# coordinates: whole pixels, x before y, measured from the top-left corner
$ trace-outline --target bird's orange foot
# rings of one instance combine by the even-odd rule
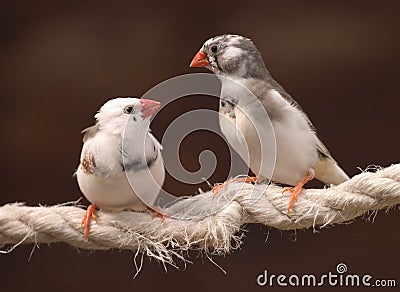
[[[236,182],[253,183],[257,182],[258,181],[258,177],[252,177],[246,176],[248,177],[233,178],[223,183],[217,185],[212,188],[212,194],[215,195],[223,188],[225,188],[228,184]]]
[[[84,228],[84,234],[85,240],[88,240],[89,230],[91,219],[93,219],[97,224],[97,218],[95,214],[95,212],[96,206],[93,204],[91,204],[87,209],[81,223],[81,227]]]
[[[313,179],[313,175],[309,174],[294,187],[287,187],[283,189],[282,194],[288,191],[292,192],[291,193],[291,196],[288,207],[288,212],[287,210],[288,215],[290,215],[290,211],[295,201],[296,202],[298,198],[298,197],[303,189],[303,186],[309,181]]]
[[[171,216],[167,214],[165,214],[161,208],[157,206],[153,206],[151,207],[147,207],[147,209],[151,214],[153,219],[157,217],[159,217],[160,218],[162,223],[164,223],[166,218]]]

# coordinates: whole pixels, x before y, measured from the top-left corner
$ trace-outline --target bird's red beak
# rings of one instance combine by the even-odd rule
[[[142,113],[143,119],[144,119],[153,115],[160,107],[160,102],[155,101],[147,99],[140,99],[142,109]]]
[[[210,65],[208,61],[205,53],[200,49],[197,53],[192,60],[190,64],[190,67],[205,67]]]

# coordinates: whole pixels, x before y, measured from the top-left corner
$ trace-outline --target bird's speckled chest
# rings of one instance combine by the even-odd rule
[[[219,112],[228,118],[232,120],[235,120],[235,104],[227,100],[221,98]]]
[[[246,145],[244,138],[240,133],[237,124],[237,112],[238,110],[235,104],[223,98],[220,99],[219,118],[219,122],[221,130],[227,140],[229,144],[239,155],[247,163],[249,158]]]

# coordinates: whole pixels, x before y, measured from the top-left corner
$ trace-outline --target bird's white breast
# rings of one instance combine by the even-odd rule
[[[81,165],[78,167],[77,174],[78,183],[86,198],[92,203],[105,210],[116,211],[125,209],[142,210],[146,207],[138,197],[131,185],[130,180],[138,194],[146,197],[146,202],[153,200],[157,197],[159,191],[164,181],[165,173],[160,149],[157,149],[159,155],[148,173],[146,169],[136,172],[130,170],[128,174],[130,181],[128,180],[127,174],[122,169],[122,155],[119,149],[121,141],[117,141],[111,136],[99,134],[96,137],[86,142],[83,147],[82,152],[82,157],[86,151],[93,152],[96,165],[94,173],[86,173]]]
[[[278,182],[291,185],[295,185],[309,173],[313,171],[313,167],[317,161],[318,157],[316,146],[316,138],[315,134],[308,124],[305,114],[293,106],[287,101],[275,90],[270,90],[265,92],[262,98],[258,97],[266,111],[271,118],[271,124],[274,132],[272,136],[268,134],[269,129],[267,124],[261,124],[257,117],[252,117],[252,115],[258,115],[256,107],[260,105],[256,103],[246,103],[238,96],[239,100],[238,104],[241,110],[235,110],[236,119],[229,124],[226,119],[220,119],[220,124],[221,130],[226,137],[228,141],[245,161],[248,150],[250,161],[249,166],[254,173],[259,176],[264,178],[268,178]],[[238,93],[235,91],[235,86],[227,85],[222,82],[222,94],[226,96],[233,96]],[[266,132],[262,139],[260,140],[259,128]],[[274,161],[274,154],[277,156],[271,177],[271,165]],[[242,140],[237,134],[238,129],[246,139]],[[236,127],[236,131],[232,125],[233,122]],[[251,84],[248,84],[248,88],[251,89]],[[275,111],[279,111],[279,116]],[[270,139],[274,136],[274,140]],[[271,149],[276,150],[271,152]]]
[[[229,115],[230,114],[220,113],[219,118],[219,122],[221,130],[230,145],[248,165],[249,163],[249,157],[245,141],[243,136],[240,132],[236,124],[236,119],[232,119]]]

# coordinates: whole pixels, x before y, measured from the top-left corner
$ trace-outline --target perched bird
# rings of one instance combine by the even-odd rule
[[[327,149],[317,136],[311,121],[297,103],[271,75],[266,68],[260,53],[249,38],[237,35],[226,34],[214,37],[206,41],[191,62],[190,67],[204,67],[212,71],[218,76],[222,83],[220,103],[220,124],[221,130],[234,149],[242,156],[248,148],[249,167],[256,176],[255,181],[267,179],[294,187],[284,189],[292,192],[288,208],[288,214],[306,182],[314,178],[328,184],[339,184],[349,179],[346,173],[340,168]],[[257,140],[254,131],[250,130],[245,115],[251,115],[260,104],[268,114],[275,135],[276,145],[276,156],[275,167],[271,177],[260,163],[261,158],[266,159],[272,159],[256,150],[261,148],[253,145]],[[232,81],[248,89],[259,100],[258,105],[250,100],[245,96],[240,96]],[[242,134],[247,145],[238,139],[238,135],[231,130],[225,120],[231,121]],[[262,149],[269,149],[268,145]],[[271,143],[265,141],[260,143]]]
[[[146,210],[146,205],[142,202],[152,202],[157,196],[165,179],[165,171],[161,153],[162,147],[153,135],[149,132],[150,118],[160,107],[160,103],[152,100],[133,98],[116,98],[106,102],[95,116],[97,121],[95,125],[84,130],[83,145],[79,166],[76,173],[79,186],[86,198],[91,202],[82,221],[85,238],[88,239],[90,219],[96,220],[95,207],[108,211],[121,211],[127,209],[138,211]]]

